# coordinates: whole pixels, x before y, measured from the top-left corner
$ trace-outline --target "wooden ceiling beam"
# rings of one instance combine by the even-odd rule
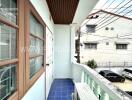
[[[79,1],[80,0],[46,0],[50,11],[55,24],[71,24],[73,20],[75,14]]]

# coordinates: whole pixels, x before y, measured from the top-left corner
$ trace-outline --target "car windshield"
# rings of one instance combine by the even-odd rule
[[[132,73],[132,70],[127,69],[123,70],[130,73]]]
[[[117,75],[113,73],[109,73],[109,74],[106,75],[108,76],[117,76]]]

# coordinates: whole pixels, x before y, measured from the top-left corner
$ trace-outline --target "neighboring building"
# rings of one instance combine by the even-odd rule
[[[130,64],[132,57],[132,28],[131,23],[132,25],[132,19],[122,16],[111,13],[104,11],[101,10],[93,14],[93,16],[98,14],[98,18],[94,18],[89,20],[86,26],[82,27],[81,31],[86,30],[87,34],[82,33],[80,40],[81,44],[83,44],[79,47],[81,47],[80,54],[80,59],[82,63],[87,62],[88,60],[95,59],[93,60],[97,61],[98,65],[107,65],[111,64],[116,65],[123,65],[125,61],[126,66],[127,65],[131,65]],[[103,24],[106,21],[100,22],[99,23],[100,18],[103,18],[103,16],[110,17],[106,20],[110,20]],[[107,25],[105,25],[112,21],[113,21],[111,24]],[[114,21],[116,18],[120,18],[118,20]],[[110,18],[114,17],[113,18],[113,19]],[[100,25],[102,26],[99,26]],[[104,26],[106,27],[103,27]]]
[[[88,100],[89,98],[92,100],[131,100],[132,97],[125,92],[121,91],[118,87],[116,87],[109,81],[94,70],[86,66],[75,61],[75,33],[80,29],[79,27],[86,17],[90,12],[99,0],[0,0],[0,100],[76,100],[76,98],[80,98],[80,100]],[[87,48],[94,49],[98,49],[98,44],[88,44]],[[118,45],[117,49],[127,49],[126,45]],[[128,87],[127,91],[131,91],[129,87],[132,87],[132,86],[124,84],[125,87]],[[77,45],[80,45],[79,41]],[[94,28],[95,26],[90,27]],[[132,29],[129,25],[130,29]]]

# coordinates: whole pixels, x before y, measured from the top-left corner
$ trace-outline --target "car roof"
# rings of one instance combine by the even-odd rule
[[[115,73],[109,70],[102,70],[99,72],[110,73]]]
[[[132,73],[132,70],[128,69],[124,69],[124,71]]]
[[[105,73],[106,74],[111,74],[112,73],[114,75],[118,75],[118,74],[110,70],[102,70],[101,72]],[[120,76],[120,75],[119,74],[119,76]]]

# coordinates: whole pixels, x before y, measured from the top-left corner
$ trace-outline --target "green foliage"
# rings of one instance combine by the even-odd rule
[[[95,60],[93,58],[91,61],[90,59],[87,63],[87,67],[88,66],[93,69],[93,68],[97,68],[97,64]]]

